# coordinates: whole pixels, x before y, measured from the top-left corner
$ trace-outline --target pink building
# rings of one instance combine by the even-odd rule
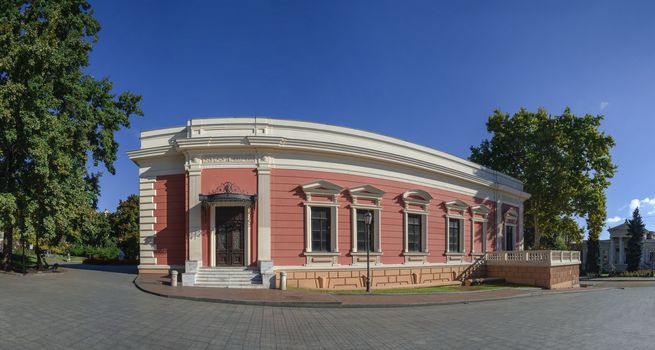
[[[435,285],[453,280],[487,251],[522,249],[523,202],[529,197],[518,180],[468,161],[436,150],[378,134],[342,127],[306,122],[251,117],[240,118],[192,119],[185,126],[141,132],[141,149],[129,152],[129,157],[140,167],[140,273],[166,273],[172,269],[183,271],[183,285],[236,287],[249,286],[273,287],[282,271],[286,272],[289,286],[316,288],[357,288],[364,284],[367,245],[365,234],[369,228],[373,286]],[[364,220],[366,213],[372,214],[372,223],[367,226]]]

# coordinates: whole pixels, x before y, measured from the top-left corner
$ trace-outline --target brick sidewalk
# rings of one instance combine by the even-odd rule
[[[561,293],[585,291],[585,288],[579,288],[553,291],[536,288],[506,288],[494,290],[463,292],[444,292],[428,294],[360,295],[326,294],[328,293],[296,291],[283,291],[272,289],[242,289],[172,286],[168,285],[170,278],[163,276],[145,274],[137,277],[134,282],[139,289],[145,292],[165,297],[214,302],[239,304],[277,306],[318,307],[390,307],[447,304],[475,302]]]

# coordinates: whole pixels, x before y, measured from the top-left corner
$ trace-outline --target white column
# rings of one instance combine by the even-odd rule
[[[503,250],[503,235],[504,237],[502,230],[503,227],[502,222],[502,200],[498,200],[496,203],[496,250],[501,251],[499,250]]]
[[[616,264],[615,259],[615,239],[610,237],[610,246],[608,254],[609,260],[609,264],[615,265]]]
[[[620,237],[619,240],[619,262],[620,264],[624,264],[625,262],[624,245],[624,241],[623,237]]]
[[[257,248],[259,264],[261,269],[262,262],[271,262],[271,200],[270,177],[271,172],[270,168],[260,168],[257,170],[258,180],[257,203]]]
[[[189,208],[188,212],[189,250],[189,261],[197,261],[198,267],[202,266],[202,248],[201,225],[201,204],[199,198],[201,187],[201,171],[198,169],[188,170],[188,197]]]

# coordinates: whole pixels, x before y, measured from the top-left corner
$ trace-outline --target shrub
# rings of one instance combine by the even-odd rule
[[[97,260],[109,260],[116,259],[120,252],[119,248],[115,246],[109,246],[105,247],[99,247],[95,248],[91,247],[87,249],[87,257]]]
[[[77,244],[71,246],[68,251],[73,256],[85,256],[86,254],[86,247],[85,247],[81,245]]]

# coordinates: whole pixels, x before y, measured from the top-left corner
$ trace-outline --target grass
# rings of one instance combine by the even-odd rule
[[[87,257],[71,256],[70,257],[70,262],[83,262],[86,258]],[[67,257],[66,255],[63,255],[59,258],[61,259],[65,261],[66,261]]]
[[[484,284],[466,287],[466,286],[451,285],[441,286],[422,287],[412,288],[398,288],[376,289],[372,289],[370,294],[425,294],[455,292],[461,292],[482,291],[509,288],[525,287],[526,286],[507,283],[491,283],[487,284]],[[347,294],[368,294],[365,289],[343,290],[310,289],[298,288],[288,288],[291,290],[314,292],[330,294],[338,294],[342,295]]]

